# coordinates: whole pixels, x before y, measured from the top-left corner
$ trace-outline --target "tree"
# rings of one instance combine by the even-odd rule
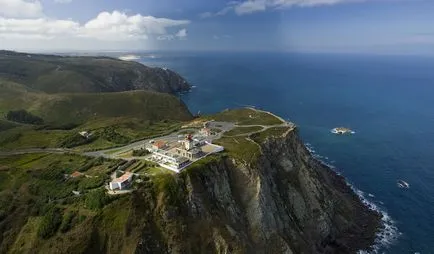
[[[89,192],[86,196],[85,201],[86,207],[90,209],[97,210],[102,208],[109,202],[109,198],[106,194],[104,189],[99,189]]]
[[[6,114],[6,118],[7,120],[21,123],[29,124],[40,125],[44,123],[43,119],[30,113],[25,110],[19,110],[15,111],[10,111]]]

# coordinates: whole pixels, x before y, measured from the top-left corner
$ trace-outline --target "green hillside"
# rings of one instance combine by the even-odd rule
[[[85,149],[105,148],[125,144],[134,140],[161,134],[169,131],[178,128],[183,121],[191,120],[192,116],[183,102],[178,98],[169,94],[146,91],[138,91],[103,93],[75,94],[49,94],[32,90],[12,82],[0,80],[0,148],[5,149],[13,149],[43,147],[74,147],[79,146]],[[6,120],[8,112],[24,110],[30,114],[43,120],[43,124],[37,125],[24,124]],[[84,142],[77,132],[84,130],[92,131],[95,135],[93,139]]]
[[[21,85],[0,80],[0,113],[4,115],[11,110],[17,110],[24,109],[43,119],[45,123],[52,125],[62,125],[72,123],[77,124],[82,124],[91,120],[118,117],[130,117],[145,120],[157,121],[166,120],[177,120],[181,121],[191,119],[191,115],[183,102],[176,97],[168,94],[146,91],[135,91],[111,93],[69,94],[48,94],[40,92],[30,91]]]
[[[181,76],[170,70],[158,68],[151,68],[135,62],[122,61],[117,59],[105,57],[78,57],[47,55],[20,53],[0,50],[0,78],[23,84],[31,88],[43,91],[48,93],[85,92],[114,92],[134,90],[147,90],[171,93],[188,90],[190,86]]]

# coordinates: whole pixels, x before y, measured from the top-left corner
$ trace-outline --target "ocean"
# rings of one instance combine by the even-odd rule
[[[194,87],[191,92],[180,95],[192,112],[213,113],[229,108],[251,105],[271,111],[297,124],[304,141],[315,156],[327,163],[344,176],[366,202],[383,212],[387,228],[378,239],[376,247],[377,253],[434,253],[434,58],[410,56],[383,56],[275,53],[181,53],[140,53],[140,62],[147,65],[171,68],[185,77]],[[355,131],[354,135],[340,136],[331,133],[330,129],[341,126],[348,127]],[[399,188],[396,183],[399,178],[409,183],[410,189]]]

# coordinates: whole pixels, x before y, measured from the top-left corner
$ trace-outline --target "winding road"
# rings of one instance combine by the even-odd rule
[[[71,149],[63,148],[32,148],[19,150],[5,151],[0,151],[0,157],[37,153],[65,154],[68,153],[92,157],[102,157],[112,159],[117,157],[116,155],[125,153],[135,148],[141,148],[154,138],[149,138],[143,140],[137,141],[121,147],[116,147],[97,151],[83,152]],[[222,137],[224,133],[238,127],[261,127],[262,130],[243,133],[227,137],[245,136],[249,136],[253,134],[265,131],[271,128],[280,127],[289,127],[294,128],[295,124],[286,121],[282,118],[270,112],[260,110],[250,107],[249,109],[269,114],[277,118],[283,122],[281,124],[269,125],[239,125],[229,122],[223,122],[209,121],[209,128],[216,128],[222,131],[213,136],[208,138],[209,142]],[[176,132],[160,137],[167,142],[177,142],[182,132],[192,130],[197,131],[197,129],[190,129],[182,129]]]

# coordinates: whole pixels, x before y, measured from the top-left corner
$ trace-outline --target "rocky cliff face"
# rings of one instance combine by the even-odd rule
[[[257,160],[247,164],[242,164],[227,156],[216,156],[199,165],[194,166],[160,185],[154,195],[146,188],[134,194],[133,202],[137,214],[142,214],[144,222],[139,244],[135,253],[354,253],[358,250],[368,248],[373,244],[376,232],[380,224],[380,215],[366,208],[341,177],[311,157],[294,130],[279,138],[269,138],[261,146],[262,154]]]
[[[169,93],[174,93],[184,91],[188,91],[191,87],[185,79],[175,72],[169,69],[161,68],[150,68],[142,65],[137,67],[135,70],[136,76],[137,77],[133,82],[133,90],[145,89]]]

